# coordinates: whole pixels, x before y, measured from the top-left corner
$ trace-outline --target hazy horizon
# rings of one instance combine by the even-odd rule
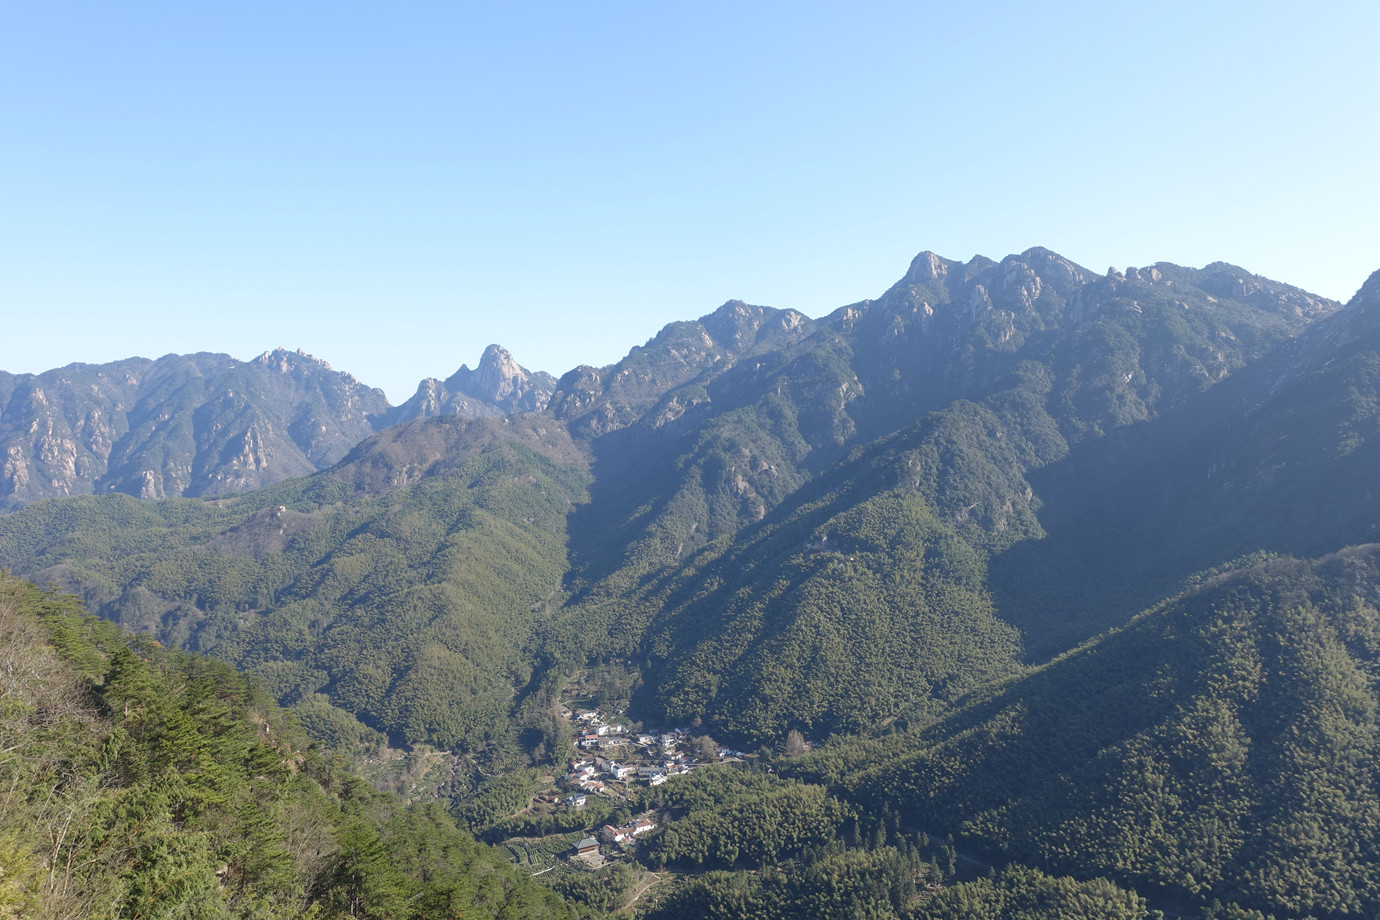
[[[1196,267],[1218,260],[1344,302],[1380,264],[1380,184],[1373,178],[1380,65],[1372,49],[1380,12],[1361,2],[1318,7],[1163,4],[1150,13],[1077,3],[1041,8],[1000,2],[959,9],[878,3],[846,12],[821,6],[528,8],[371,10],[312,4],[291,9],[73,5],[14,9],[0,45],[7,145],[0,149],[0,298],[11,316],[0,367],[15,374],[130,357],[215,350],[246,360],[274,347],[305,350],[403,402],[425,376],[446,377],[497,341],[527,368],[558,374],[579,364],[610,364],[670,321],[698,318],[731,298],[819,315],[886,290],[921,249],[960,261],[1044,246],[1094,271],[1165,261]]]

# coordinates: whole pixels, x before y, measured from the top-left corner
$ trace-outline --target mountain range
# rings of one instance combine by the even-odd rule
[[[926,251],[886,293],[819,317],[732,301],[695,321],[673,323],[615,364],[552,376],[523,369],[498,345],[445,381],[426,380],[402,406],[304,354],[272,351],[247,364],[209,354],[0,377],[6,514],[0,516],[0,562],[18,574],[74,591],[101,617],[248,670],[319,739],[346,755],[379,745],[440,747],[471,759],[484,776],[512,776],[571,754],[569,728],[553,714],[564,682],[588,667],[626,673],[628,713],[651,724],[691,724],[768,757],[794,732],[827,745],[779,769],[855,808],[856,822],[942,831],[993,864],[1014,860],[1083,880],[1096,875],[1209,916],[1345,917],[1380,909],[1374,825],[1380,656],[1375,636],[1380,528],[1380,271],[1345,306],[1220,262],[1195,270],[1165,263],[1097,274],[1039,247],[1001,260],[949,261]],[[702,897],[776,897],[763,880],[709,881]],[[839,854],[803,852],[800,885]],[[900,893],[889,907],[877,915],[921,916]]]
[[[527,373],[502,347],[490,346],[473,372],[464,365],[446,381],[423,380],[414,396],[399,407],[390,406],[382,393],[300,351],[273,350],[245,363],[222,354],[170,355],[154,360],[136,358],[105,365],[75,364],[36,375],[0,373],[0,445],[5,457],[0,473],[0,507],[11,509],[40,498],[68,495],[122,493],[144,498],[221,495],[246,491],[331,467],[362,439],[402,421],[445,414],[471,418],[538,409],[548,401],[555,380],[545,373]]]

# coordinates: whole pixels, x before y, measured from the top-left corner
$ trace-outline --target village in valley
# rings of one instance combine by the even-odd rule
[[[708,764],[741,761],[743,752],[716,745],[706,736],[693,737],[684,726],[654,731],[637,729],[623,717],[623,710],[575,709],[562,705],[561,716],[570,722],[578,755],[570,761],[568,771],[556,780],[556,789],[534,798],[533,806],[544,804],[578,812],[587,808],[592,798],[627,806],[636,802],[638,787],[656,787]],[[658,828],[655,817],[651,813],[637,816],[625,822],[603,823],[576,844],[569,856],[595,866],[603,865],[607,855],[629,855],[636,849],[638,838]]]
[[[505,850],[514,863],[569,895],[570,888],[614,888],[620,893],[606,905],[611,909],[647,906],[647,899],[678,884],[679,873],[664,868],[652,873],[636,860],[648,837],[662,829],[656,803],[658,786],[676,783],[694,771],[747,759],[748,754],[719,745],[693,727],[647,728],[627,716],[630,676],[619,667],[574,673],[553,709],[571,746],[560,763],[564,771],[540,776],[541,785],[519,811],[496,823],[482,838]]]

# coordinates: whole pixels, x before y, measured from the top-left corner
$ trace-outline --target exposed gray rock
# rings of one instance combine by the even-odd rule
[[[139,358],[103,365],[75,364],[36,375],[0,375],[0,508],[12,508],[40,498],[98,492],[122,492],[145,498],[220,494],[251,489],[328,467],[385,421],[389,406],[380,392],[304,353],[277,349],[244,363],[222,354],[170,355],[155,361]]]
[[[522,412],[533,412],[545,409],[556,387],[556,379],[545,372],[532,372],[520,366],[507,350],[492,343],[484,352],[476,369],[472,370],[465,365],[444,382],[431,378],[422,381],[416,394],[396,410],[393,419],[399,421],[453,414],[465,418],[491,417]]]

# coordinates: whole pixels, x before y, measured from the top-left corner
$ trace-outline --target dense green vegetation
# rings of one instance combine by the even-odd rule
[[[79,592],[100,615],[169,643],[206,651],[256,674],[283,704],[299,708],[304,723],[345,752],[387,734],[396,744],[432,743],[446,748],[514,757],[513,691],[531,676],[527,647],[537,615],[559,590],[564,566],[564,519],[570,503],[583,495],[584,474],[578,466],[560,465],[515,440],[496,440],[449,463],[452,468],[385,492],[358,492],[354,483],[378,479],[368,451],[336,471],[214,504],[181,499],[152,505],[121,496],[40,502],[0,519],[0,556],[28,574]],[[439,419],[419,426],[424,429],[461,424]]]
[[[1003,615],[1023,629],[1030,649],[1042,659],[1079,643],[1177,591],[1186,576],[1259,550],[1311,557],[1380,538],[1380,493],[1373,485],[1380,458],[1380,279],[1372,280],[1349,308],[1318,322],[1298,338],[1233,375],[1175,413],[1114,437],[1076,447],[1065,460],[1030,474],[1030,481],[1044,501],[1041,519],[1049,538],[1015,546],[992,561],[991,583]]]
[[[1311,564],[1285,559],[1256,560],[1203,579],[1200,585],[1109,635],[1022,677],[978,693],[964,708],[935,725],[814,753],[791,767],[802,778],[833,779],[838,790],[865,810],[896,808],[906,823],[956,835],[962,847],[1063,872],[1103,874],[1141,890],[1164,890],[1198,905],[1215,898],[1286,917],[1369,915],[1379,910],[1380,742],[1375,717],[1380,704],[1380,547],[1353,548]]]
[[[925,879],[928,863],[916,861],[914,852],[889,848],[837,850],[814,861],[804,871],[769,871],[756,875],[716,872],[697,878],[648,915],[657,920],[716,918],[723,920],[772,920],[805,917],[836,920],[864,917],[882,920],[1152,920],[1163,915],[1149,909],[1144,899],[1103,880],[1083,882],[1066,877],[1050,877],[1036,870],[1010,868],[993,879],[980,879],[917,895],[917,878]],[[1222,913],[1219,920],[1235,915]]]
[[[1048,876],[1038,870],[1010,867],[993,879],[981,879],[952,886],[919,906],[910,916],[915,920],[987,920],[1000,917],[1004,920],[1146,920],[1161,915],[1150,910],[1142,897],[1120,889],[1103,879],[1081,882],[1073,879]]]
[[[774,745],[793,727],[815,736],[861,729],[911,707],[941,706],[968,687],[1010,673],[1021,651],[988,594],[987,564],[1045,533],[1032,477],[1068,454],[1182,405],[1334,305],[1225,265],[1198,271],[1162,266],[1128,277],[1097,277],[1043,249],[995,262],[979,258],[964,266],[924,254],[882,299],[814,323],[795,313],[732,303],[694,323],[677,323],[609,369],[580,368],[563,377],[546,414],[471,421],[450,417],[393,428],[367,441],[334,470],[211,506],[169,503],[154,510],[113,502],[55,503],[0,522],[0,558],[22,573],[77,590],[98,613],[177,645],[209,651],[254,672],[317,733],[341,749],[363,749],[381,738],[521,760],[521,747],[550,758],[565,748],[544,707],[518,703],[540,740],[514,742],[514,687],[540,692],[548,680],[592,660],[632,658],[645,675],[637,704],[651,718],[706,718],[721,736]],[[1054,645],[1081,630],[1033,628],[1036,610],[1001,611]],[[997,580],[1009,590],[1039,564]],[[155,393],[181,400],[170,376]]]
[[[648,792],[642,803],[671,811],[679,818],[646,847],[647,858],[654,868],[667,864],[729,868],[740,862],[752,866],[766,865],[832,841],[850,812],[821,786],[782,781],[770,775],[709,770]]]
[[[618,862],[600,871],[575,871],[559,876],[551,887],[569,902],[581,904],[596,911],[611,912],[623,906],[627,899],[630,890],[645,874],[633,864],[626,862]]]
[[[779,870],[774,867],[755,874],[743,872],[712,872],[690,881],[648,916],[661,920],[689,920],[693,918],[718,918],[722,920],[782,920],[804,916],[832,920],[856,917],[901,918],[915,901],[915,875],[925,865],[924,861],[891,848],[872,850],[849,850],[838,846],[801,865],[789,865]]]
[[[1019,654],[1015,635],[996,619],[984,587],[987,554],[1041,532],[1021,469],[1056,458],[1065,446],[1039,397],[1049,386],[1037,367],[1020,365],[1000,391],[981,404],[961,402],[851,454],[785,498],[774,497],[732,526],[710,518],[701,520],[672,501],[653,524],[699,547],[674,569],[658,568],[656,553],[641,553],[577,596],[553,644],[570,656],[641,655],[656,693],[641,702],[653,713],[673,721],[711,712],[719,730],[752,743],[776,743],[792,727],[816,733],[860,729],[908,705],[948,698],[963,688],[1011,671]],[[735,477],[765,450],[759,437],[730,461],[724,448],[722,478]],[[703,468],[688,482],[703,484]],[[781,468],[757,463],[777,477]],[[867,694],[849,692],[853,686],[868,686]],[[720,537],[706,543],[699,531]]]
[[[574,912],[461,831],[439,806],[401,807],[319,755],[289,718],[261,690],[221,662],[165,649],[145,638],[129,639],[110,623],[85,614],[71,598],[42,592],[8,576],[0,576],[0,786],[8,790],[0,806],[0,917],[61,917],[574,917]]]
[[[1380,550],[1354,545],[1380,537],[1380,279],[1346,310],[1227,265],[1092,274],[1040,249],[960,266],[925,254],[886,295],[819,320],[733,302],[697,322],[675,324],[612,368],[572,370],[540,414],[414,421],[371,436],[329,471],[214,501],[140,502],[123,495],[38,502],[0,518],[0,563],[76,592],[107,621],[245,669],[257,682],[63,609],[66,601],[6,583],[16,608],[35,609],[14,648],[39,649],[2,715],[25,756],[1,761],[12,790],[0,839],[0,913],[318,915],[569,914],[559,901],[497,866],[498,852],[587,911],[631,909],[651,917],[1154,917],[1150,904],[1212,918],[1337,917],[1380,914],[1380,613]],[[745,769],[701,768],[628,800],[605,796],[578,812],[537,797],[574,752],[568,684],[581,673],[580,701],[652,727],[674,723],[758,753]],[[640,808],[660,826],[600,869],[564,857],[598,823],[627,821]],[[175,375],[147,399],[171,407],[162,471],[197,436],[196,390],[178,395]],[[451,802],[403,808],[308,749],[302,728],[384,789]],[[255,415],[252,401],[222,407],[234,419]]]
[[[1166,267],[1152,276],[1096,279],[1050,253],[1033,251],[999,264],[984,261],[905,281],[865,311],[842,310],[808,337],[757,338],[743,356],[710,365],[653,409],[644,408],[648,376],[622,364],[585,393],[592,405],[611,398],[612,414],[575,415],[618,423],[595,438],[592,502],[571,517],[573,596],[548,634],[547,650],[562,662],[631,657],[642,669],[647,689],[635,702],[648,717],[676,721],[707,717],[719,735],[753,745],[778,743],[792,727],[814,736],[862,729],[904,710],[936,709],[978,683],[1012,673],[1021,654],[1019,639],[1001,620],[988,590],[988,562],[1045,535],[1034,478],[1044,468],[1062,468],[1071,448],[1113,440],[1111,435],[1181,407],[1331,306],[1224,265],[1200,274]],[[1092,614],[1067,629],[1021,620],[1047,655],[1076,643]],[[1042,572],[1031,565],[1004,579],[1008,599]],[[701,322],[742,317],[745,308],[731,305]],[[1173,577],[1142,602],[1141,607],[1176,586]]]

